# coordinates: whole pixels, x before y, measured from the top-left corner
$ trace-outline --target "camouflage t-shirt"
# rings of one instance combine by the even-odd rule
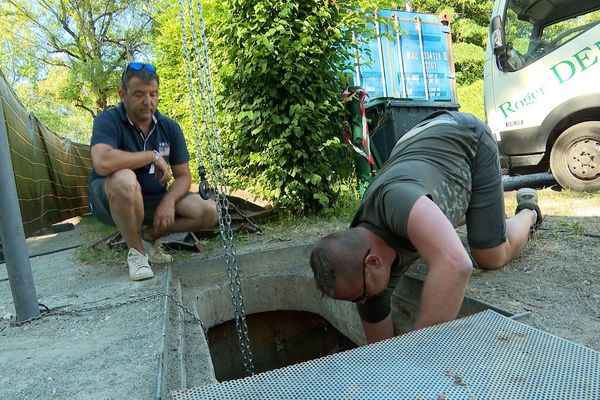
[[[389,159],[366,191],[362,202],[351,223],[351,227],[363,227],[375,233],[396,250],[398,261],[391,268],[387,290],[368,298],[364,304],[356,304],[362,320],[376,323],[390,314],[390,296],[400,279],[418,255],[408,236],[407,229],[409,213],[420,196],[428,196],[441,210],[454,226],[466,215],[467,223],[467,238],[471,247],[482,248],[491,248],[505,241],[504,207],[497,145],[486,125],[469,114],[454,112],[440,112],[420,123],[401,138],[392,151]]]
[[[466,214],[471,193],[471,172],[478,144],[478,132],[458,124],[452,117],[452,113],[445,113],[421,125],[422,130],[399,142],[392,151],[389,159],[372,182],[365,193],[363,200],[351,223],[351,227],[362,226],[381,236],[388,244],[396,249],[399,254],[405,250],[416,251],[408,238],[407,227],[409,214],[419,196],[428,196],[442,211],[454,226]]]

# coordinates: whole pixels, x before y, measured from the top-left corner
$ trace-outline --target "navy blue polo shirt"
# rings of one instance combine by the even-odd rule
[[[184,164],[190,160],[183,133],[178,123],[156,111],[154,115],[154,122],[146,139],[140,130],[127,117],[123,104],[121,103],[116,107],[109,109],[101,113],[94,119],[91,142],[91,147],[98,143],[107,144],[113,148],[131,152],[148,151],[157,150],[170,165]],[[163,195],[167,189],[158,182],[150,172],[150,164],[134,170],[144,196]],[[102,178],[96,171],[92,170],[89,182]]]

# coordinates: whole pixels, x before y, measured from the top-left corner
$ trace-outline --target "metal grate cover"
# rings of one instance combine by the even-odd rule
[[[520,323],[489,310],[465,318],[410,333],[378,343],[241,379],[173,392],[173,400],[220,399],[411,399],[419,400],[458,399],[478,400],[495,399],[509,400],[516,399],[600,399],[600,353]]]

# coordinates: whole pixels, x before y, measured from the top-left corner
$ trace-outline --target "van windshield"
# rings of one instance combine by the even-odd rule
[[[511,71],[519,70],[570,41],[600,23],[600,10],[595,10],[572,17],[556,21],[556,15],[549,15],[544,20],[534,18],[540,16],[519,15],[523,10],[522,1],[513,0],[508,3],[508,7],[505,14],[505,30],[507,46],[507,68]],[[550,17],[554,18],[554,21],[550,21]]]

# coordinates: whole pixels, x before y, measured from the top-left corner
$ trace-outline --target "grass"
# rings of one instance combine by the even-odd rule
[[[571,190],[565,189],[558,191],[548,188],[538,191],[538,198],[540,207],[544,215],[572,217],[600,216],[600,198],[597,194],[584,192],[575,192]],[[508,215],[512,215],[512,210],[516,209],[515,191],[505,192],[505,206]]]
[[[88,264],[99,264],[104,265],[109,264],[122,263],[126,258],[126,251],[122,250],[95,250],[89,246],[82,246],[77,249],[76,256],[81,263]],[[86,215],[81,218],[79,224],[87,242],[91,244],[106,238],[116,232],[116,228],[101,223],[95,218],[90,215]]]

